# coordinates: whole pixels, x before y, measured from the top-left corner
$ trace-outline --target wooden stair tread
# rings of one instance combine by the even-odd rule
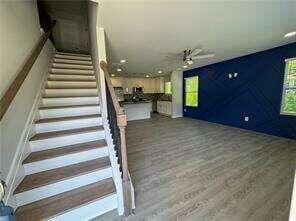
[[[81,54],[75,53],[61,52],[57,52],[54,54],[63,55],[77,56],[80,57],[78,56],[83,57],[92,57],[88,54]]]
[[[50,118],[46,118],[40,119],[35,121],[35,124],[48,123],[64,121],[68,121],[72,120],[83,119],[98,118],[102,116],[99,114],[92,114],[90,115],[73,116],[66,117]]]
[[[98,104],[84,104],[82,105],[76,105],[60,106],[43,106],[39,107],[39,110],[56,109],[60,109],[69,108],[75,108],[88,107],[101,106]]]
[[[58,64],[73,65],[71,64],[76,65],[87,65],[92,66],[92,64],[93,66],[92,61],[74,60],[68,59],[58,58],[54,58],[53,63]],[[60,60],[57,60],[58,59]]]
[[[15,194],[34,189],[40,187],[58,182],[67,179],[92,172],[98,170],[106,168],[111,166],[110,162],[109,157],[104,157],[96,159],[87,161],[71,165],[54,169],[49,170],[25,176],[25,177],[13,193]]]
[[[72,75],[87,76],[94,76],[94,74],[88,74],[74,73],[61,73],[63,72],[53,73],[51,71],[50,75]]]
[[[64,136],[69,135],[73,135],[82,133],[91,132],[102,130],[104,130],[102,126],[92,126],[94,127],[89,127],[74,129],[58,131],[48,132],[42,133],[38,133],[34,135],[34,136],[30,138],[30,141],[33,141],[46,139],[51,138]]]
[[[93,69],[93,67],[89,68],[85,68],[81,67],[77,68],[78,67],[56,67],[52,66],[51,68],[56,69],[64,69],[71,70],[80,71],[78,70],[87,71],[92,71]]]
[[[92,64],[80,64],[70,63],[72,64],[67,63],[53,62],[51,67],[53,68],[57,68],[53,65],[59,65],[57,66],[62,65],[63,65],[63,64],[67,66],[73,66],[76,70],[76,67],[81,67],[82,70],[91,68],[92,70],[93,66]],[[63,67],[57,67],[60,68],[65,68]],[[65,67],[68,68],[70,67]]]
[[[73,60],[77,61],[75,60],[80,61],[92,61],[91,58],[85,57],[72,56],[66,55],[55,55],[54,58],[61,59]],[[61,57],[62,56],[64,57]]]
[[[106,141],[103,139],[99,140],[89,142],[70,145],[56,148],[40,151],[32,152],[23,162],[23,164],[31,163],[34,162],[53,158],[66,155],[68,154],[72,154],[94,149],[102,148],[107,146]]]
[[[72,98],[87,97],[98,97],[98,95],[45,95],[41,98]]]
[[[63,193],[28,204],[17,209],[16,214],[16,220],[21,221],[30,221],[34,220],[36,221],[48,219],[62,213],[78,207],[92,202],[96,200],[101,199],[115,193],[115,186],[113,182],[112,177],[86,186],[85,186]]]
[[[48,79],[47,82],[57,82],[55,81],[60,82],[96,82],[96,81],[94,78],[93,80],[87,79],[78,79],[80,80],[76,79]]]
[[[63,86],[48,86],[44,89],[60,89],[64,90],[71,89],[97,89],[97,87],[95,86],[71,86],[67,87]]]

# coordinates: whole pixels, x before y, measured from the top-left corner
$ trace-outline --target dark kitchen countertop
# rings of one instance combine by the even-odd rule
[[[142,101],[121,101],[120,104],[121,106],[127,104],[137,104],[146,103],[150,103],[153,101],[149,100],[146,100]]]

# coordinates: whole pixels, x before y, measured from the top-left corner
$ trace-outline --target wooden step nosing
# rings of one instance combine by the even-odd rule
[[[68,67],[56,67],[52,66],[51,68],[58,68],[70,70],[81,71],[93,71],[93,67],[88,69],[89,68],[84,68],[86,69],[82,68]]]
[[[74,66],[81,67],[86,68],[84,67],[89,68],[93,68],[93,65],[83,64],[68,63],[54,62],[56,61],[52,62],[52,66],[53,68],[55,64],[56,65],[60,66],[61,65],[72,66],[76,67]]]
[[[44,90],[50,90],[48,91],[53,90],[97,90],[97,87],[55,87],[57,86],[49,87],[48,86],[44,88],[46,89]]]
[[[74,73],[63,73],[57,72],[59,73],[50,73],[50,75],[59,75],[72,76],[70,75],[79,76],[96,76],[93,74],[88,74]]]
[[[108,148],[107,142],[102,144],[100,144],[94,145],[90,147],[86,147],[83,149],[79,150],[75,150],[75,148],[73,148],[72,152],[64,152],[57,154],[52,154],[52,156],[45,157],[37,159],[30,159],[30,156],[34,155],[34,153],[41,153],[45,151],[49,151],[54,152],[61,149],[68,149],[69,146],[73,146],[75,145],[71,145],[59,147],[47,150],[32,152],[22,163],[23,165],[27,165],[32,163],[41,162],[48,160],[57,158],[69,155],[69,156],[75,154],[80,153],[84,153],[88,151],[95,150],[103,149]],[[83,145],[83,144],[84,143],[80,144]],[[76,149],[78,149],[77,147]]]
[[[96,202],[108,197],[112,197],[110,196],[115,195],[116,197],[116,191],[115,184],[113,184],[114,186],[114,192],[108,193],[104,195],[100,196],[100,197],[93,200],[91,200],[87,202],[73,207],[69,209],[65,210],[64,211],[54,215],[55,216],[47,217],[50,219],[54,219],[54,218],[66,213],[67,213],[73,210],[78,209],[80,208]]]
[[[91,80],[89,79],[85,80],[75,79],[71,80],[69,79],[63,80],[65,79],[59,80],[55,80],[57,79],[52,80],[48,79],[47,82],[48,83],[62,83],[60,82],[69,83],[91,83],[95,82],[96,84],[96,80],[95,79]]]
[[[91,115],[83,115],[67,117],[48,118],[45,118],[34,121],[35,124],[41,124],[52,123],[68,121],[82,120],[89,119],[97,119],[102,118],[101,114],[93,114]],[[49,120],[49,122],[43,121],[45,120]]]
[[[53,184],[56,183],[68,180],[81,176],[94,172],[102,170],[109,168],[111,168],[111,162],[109,165],[105,165],[97,168],[92,169],[82,172],[79,173],[74,175],[70,175],[57,180],[52,180],[51,182],[45,183],[41,185],[31,186],[33,188],[27,188],[23,190],[18,190],[17,192],[17,188],[14,192],[14,195],[22,193],[28,191],[43,187],[45,187]],[[44,172],[39,172],[41,173],[45,173],[48,171],[42,171]],[[59,167],[58,169],[60,169]]]
[[[81,61],[77,60],[67,59],[58,58],[54,58],[52,61],[53,64],[58,64],[73,65],[80,65],[93,66],[93,65],[92,61],[80,60]],[[60,60],[57,60],[58,59]]]
[[[49,106],[39,107],[39,110],[48,110],[63,109],[79,108],[95,107],[100,107],[100,105],[98,104],[88,104],[86,105],[77,105],[61,106]]]
[[[57,52],[54,54],[63,55],[75,56],[82,57],[91,57],[91,55],[89,54],[81,54],[77,53],[63,52]]]
[[[95,98],[97,97],[98,99],[98,95],[84,95],[86,96],[80,95],[76,95],[78,96],[72,95],[67,96],[65,95],[66,96],[59,95],[59,97],[55,97],[55,96],[53,97],[46,95],[41,98],[43,99],[63,99],[74,98],[72,99],[81,98]]]
[[[96,126],[94,127],[89,127],[74,129],[58,131],[41,133],[36,134],[29,139],[29,141],[37,141],[51,139],[61,137],[65,137],[75,135],[85,134],[89,133],[98,132],[104,132],[104,128],[101,126]],[[45,134],[45,133],[49,134],[48,136],[44,137],[34,138],[36,135]],[[82,131],[79,131],[80,130]]]
[[[71,205],[64,207],[62,211],[59,207],[54,207],[55,209],[50,208],[51,212],[46,214],[46,216],[41,216],[39,215],[38,219],[46,220],[53,219],[67,213],[88,205],[88,204],[93,203],[112,196],[116,197],[116,188],[114,182],[111,177],[103,180],[84,186],[55,195],[48,198],[51,202],[56,203],[63,202],[59,200],[66,200],[65,202],[71,200],[71,196],[75,194],[76,195],[81,193],[81,197],[88,196],[83,194],[87,191],[99,190],[95,195],[96,197],[92,199],[82,198],[82,202],[78,202],[74,198],[75,202]],[[41,209],[47,203],[43,203],[45,202],[46,198],[32,203],[33,205],[27,209],[25,204],[24,206],[25,208],[20,207],[16,210],[16,214],[17,218],[21,218],[22,214],[29,215],[26,220],[32,220],[33,214],[31,217],[30,214],[31,210],[27,210],[30,208]],[[39,202],[41,203],[41,205],[35,204]]]

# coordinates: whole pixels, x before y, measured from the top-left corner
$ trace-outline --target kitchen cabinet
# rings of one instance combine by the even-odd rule
[[[163,77],[150,78],[132,77],[111,77],[111,81],[114,87],[121,87],[124,89],[124,93],[127,94],[131,94],[132,92],[132,88],[135,87],[142,87],[144,91],[144,93],[164,93],[164,81]]]
[[[161,114],[168,115],[170,116],[171,114],[172,102],[170,101],[157,101],[157,112]]]

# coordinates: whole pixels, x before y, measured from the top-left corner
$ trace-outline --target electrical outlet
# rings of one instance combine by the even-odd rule
[[[234,77],[237,77],[238,75],[238,73],[234,73]]]
[[[229,79],[232,78],[232,74],[230,72],[228,75]]]
[[[249,120],[249,116],[245,116],[244,119],[245,122],[248,122]]]

